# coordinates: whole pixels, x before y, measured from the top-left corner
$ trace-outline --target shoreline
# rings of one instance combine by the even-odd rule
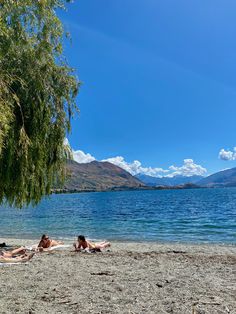
[[[119,186],[111,188],[103,189],[65,189],[56,189],[52,190],[51,195],[56,194],[54,195],[61,194],[74,194],[79,193],[77,194],[84,193],[95,193],[100,192],[98,193],[110,192],[137,191],[141,191],[172,190],[177,190],[198,189],[203,189],[212,188],[214,187],[200,186],[190,183],[185,183],[187,184],[173,185],[175,186],[167,185],[151,186],[147,185],[136,187],[138,186],[130,187],[119,187]]]
[[[229,247],[236,248],[236,241],[235,243],[215,242],[190,242],[184,241],[186,242],[174,241],[169,241],[139,240],[141,241],[133,240],[123,240],[121,239],[115,240],[108,238],[96,239],[87,237],[90,241],[94,242],[98,242],[106,240],[114,244],[121,245],[127,245],[131,244],[136,245],[140,245],[145,244],[143,245],[170,246],[184,246],[191,247],[189,246],[198,247]],[[0,238],[0,243],[1,243],[5,242],[6,244],[15,245],[20,243],[24,246],[24,243],[28,243],[26,245],[39,243],[40,237],[36,238],[26,238],[22,237],[22,238],[11,237],[7,236],[5,237],[1,235]],[[50,237],[56,240],[62,241],[66,244],[73,244],[76,239],[76,235],[75,237],[60,237],[54,236]]]
[[[116,252],[123,251],[128,251],[130,250],[136,252],[149,252],[164,253],[168,252],[179,253],[194,253],[211,254],[224,255],[224,254],[236,256],[236,245],[224,244],[220,244],[200,243],[202,244],[194,243],[189,243],[167,242],[157,242],[139,241],[141,242],[133,241],[111,241],[111,249],[107,250]],[[31,239],[4,238],[0,237],[0,243],[5,242],[8,247],[12,247],[25,246],[27,247],[38,244],[39,240]],[[67,239],[64,241],[65,247],[59,250],[67,252],[73,250],[73,244],[76,239],[72,240]],[[98,242],[101,240],[93,241],[94,242]],[[59,239],[55,238],[57,240]]]
[[[0,313],[8,314],[17,312],[37,314],[46,313],[54,314],[59,313],[92,313],[97,314],[106,313],[125,314],[136,313],[165,314],[169,313],[178,314],[205,314],[226,313],[235,314],[236,304],[235,292],[236,280],[235,276],[236,246],[208,245],[193,245],[153,243],[148,242],[142,243],[132,242],[124,243],[112,242],[112,247],[101,253],[79,253],[71,252],[72,246],[65,249],[42,253],[38,253],[26,264],[11,265],[4,267],[0,267],[0,290],[1,294],[0,305]],[[30,245],[35,243],[35,240],[10,239],[8,243],[13,245],[20,244]],[[0,242],[5,239],[1,237]]]

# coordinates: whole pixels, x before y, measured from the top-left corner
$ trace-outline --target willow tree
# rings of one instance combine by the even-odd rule
[[[9,204],[21,207],[30,203],[36,204],[45,195],[50,193],[52,187],[56,180],[63,179],[65,155],[64,139],[70,128],[70,118],[77,109],[75,99],[78,91],[79,83],[72,70],[67,64],[63,54],[62,44],[64,39],[63,25],[55,12],[61,8],[65,8],[66,0],[0,0],[0,203],[6,200]]]

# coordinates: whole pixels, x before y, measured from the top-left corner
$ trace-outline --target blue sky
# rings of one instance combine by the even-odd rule
[[[72,123],[72,133],[68,138],[73,150],[80,151],[77,156],[85,158],[90,155],[99,160],[111,158],[135,169],[134,160],[140,162],[139,168],[147,169],[160,168],[165,170],[167,174],[186,168],[206,169],[208,174],[227,168],[236,166],[235,142],[236,90],[236,2],[228,0],[116,0],[78,0],[68,6],[68,11],[59,14],[67,30],[71,33],[72,43],[65,43],[65,52],[69,64],[76,69],[76,73],[83,83],[78,98],[80,114]]]

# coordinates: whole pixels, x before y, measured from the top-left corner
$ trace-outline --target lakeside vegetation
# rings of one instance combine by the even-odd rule
[[[21,207],[30,203],[37,204],[45,194],[49,194],[55,182],[63,182],[64,176],[64,164],[68,152],[64,144],[65,135],[70,131],[70,119],[77,110],[76,99],[80,83],[74,74],[73,69],[69,67],[63,55],[62,43],[65,37],[62,24],[56,13],[58,9],[64,9],[68,0],[20,0],[16,1],[10,0],[0,1],[0,204],[5,200],[11,205]]]

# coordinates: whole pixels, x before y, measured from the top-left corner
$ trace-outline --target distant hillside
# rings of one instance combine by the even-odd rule
[[[132,189],[144,186],[142,182],[121,168],[112,164],[108,162],[101,162],[95,161],[88,163],[84,164],[80,164],[74,161],[68,161],[67,166],[68,176],[63,190],[68,191],[104,191],[118,189]]]
[[[201,186],[212,187],[236,187],[236,168],[231,168],[233,169],[229,169],[222,171],[218,172],[203,179],[197,182],[197,184]]]
[[[174,186],[181,185],[189,183],[195,183],[202,179],[204,178],[201,176],[190,176],[190,177],[178,175],[179,176],[170,177],[166,177],[158,178],[142,174],[139,174],[135,177],[137,178],[145,184],[149,186]]]

